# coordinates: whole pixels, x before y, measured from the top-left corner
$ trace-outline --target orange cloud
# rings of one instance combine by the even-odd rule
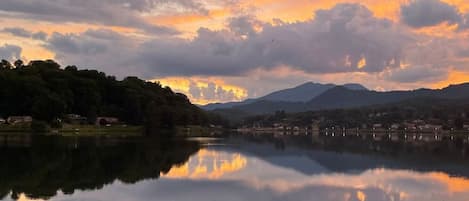
[[[448,175],[444,173],[431,173],[430,176],[434,179],[446,185],[448,189],[449,192],[453,193],[464,192],[468,192],[469,190],[469,180],[463,178],[455,177],[451,177]]]
[[[22,49],[22,55],[23,59],[30,60],[49,59],[53,59],[55,56],[55,54],[42,47],[42,42],[39,42],[32,39],[20,37],[16,37],[8,34],[4,34],[0,33],[0,41],[4,42],[0,44],[0,46],[6,44],[14,44],[20,46]]]
[[[467,0],[442,0],[442,1],[454,6],[456,6],[460,11],[461,12],[468,12],[469,10],[469,4]]]
[[[469,73],[459,71],[451,70],[449,74],[448,79],[431,85],[432,88],[443,88],[449,86],[447,85],[455,84],[459,84],[469,82]]]
[[[216,102],[220,102],[237,101],[244,100],[248,95],[247,90],[241,87],[225,83],[226,82],[220,79],[210,78],[184,77],[168,77],[152,81],[158,81],[164,86],[168,86],[174,90],[174,91],[186,94],[191,101],[192,102],[198,104],[204,104]],[[206,93],[209,88],[209,85],[213,85],[216,87],[210,93]]]
[[[398,19],[398,13],[402,2],[398,1],[387,1],[365,0],[317,0],[313,1],[309,0],[299,0],[293,2],[289,0],[257,0],[253,1],[245,1],[242,3],[243,7],[254,7],[259,8],[258,15],[259,18],[265,21],[269,21],[273,18],[278,18],[284,21],[288,22],[303,21],[312,18],[316,9],[328,9],[339,3],[359,3],[368,7],[378,17],[384,17],[396,20]]]
[[[163,15],[157,16],[147,17],[147,21],[153,24],[167,26],[175,28],[183,33],[181,37],[186,38],[190,38],[194,37],[196,32],[199,28],[203,27],[211,29],[221,29],[225,26],[225,22],[228,17],[232,15],[230,8],[217,8],[209,11],[207,15],[195,13],[181,13],[170,15]]]
[[[458,34],[455,33],[456,29],[457,31],[458,25],[450,25],[446,23],[443,23],[435,26],[425,27],[418,29],[413,30],[415,33],[420,34],[428,35],[432,36],[443,37],[451,38]]]

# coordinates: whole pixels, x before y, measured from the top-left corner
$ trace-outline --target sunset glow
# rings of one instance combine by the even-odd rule
[[[436,88],[469,81],[469,42],[469,0],[405,0],[395,1],[373,0],[336,0],[292,1],[288,0],[188,1],[145,3],[135,2],[106,4],[101,2],[72,4],[68,1],[56,1],[48,0],[41,2],[44,9],[53,9],[59,6],[75,15],[63,15],[59,13],[43,13],[34,11],[34,1],[19,0],[15,1],[8,0],[0,4],[1,21],[0,28],[0,57],[11,60],[18,59],[15,55],[26,61],[41,59],[54,59],[64,65],[73,64],[83,68],[96,68],[121,78],[130,75],[140,76],[149,80],[158,80],[164,85],[186,94],[195,103],[200,104],[235,101],[262,96],[276,89],[288,88],[306,81],[329,83],[345,83],[351,78],[371,89],[393,90],[425,87]],[[395,76],[398,69],[388,65],[390,61],[409,64],[406,70],[410,74],[425,66],[426,75],[410,75],[414,80],[402,80],[402,76]],[[294,83],[276,79],[274,86],[271,79],[257,79],[259,72],[275,74],[298,81]],[[341,17],[348,15],[341,31],[335,32]],[[419,12],[415,9],[426,6],[434,8],[432,12]],[[13,52],[10,46],[19,47],[20,51]],[[343,74],[364,73],[358,77]],[[405,74],[404,70],[399,70],[398,74]],[[286,69],[279,74],[278,68]]]

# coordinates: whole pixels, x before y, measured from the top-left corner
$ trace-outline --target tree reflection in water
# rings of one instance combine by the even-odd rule
[[[199,151],[199,144],[193,141],[177,140],[145,139],[134,138],[130,139],[120,138],[80,138],[46,137],[11,137],[7,140],[5,136],[0,142],[0,199],[11,194],[11,198],[15,200],[23,193],[29,198],[38,199],[47,199],[53,197],[59,190],[66,194],[73,194],[75,190],[90,190],[101,189],[104,185],[109,184],[117,180],[127,183],[134,183],[144,179],[154,179],[159,178],[160,174],[169,172],[171,168],[185,163],[191,155]]]

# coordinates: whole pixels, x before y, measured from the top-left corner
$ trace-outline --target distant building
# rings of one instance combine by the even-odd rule
[[[404,126],[406,129],[413,130],[417,129],[416,125],[412,123],[405,123]]]
[[[32,118],[31,116],[11,116],[7,118],[7,123],[12,125],[19,124],[26,124],[31,123],[33,119]]]
[[[392,124],[391,127],[391,129],[395,129],[396,130],[400,128],[400,125],[398,124]]]
[[[96,119],[96,123],[94,124],[103,126],[107,125],[112,124],[117,124],[119,123],[119,119],[114,117],[97,117]]]
[[[312,134],[316,136],[319,135],[320,131],[320,126],[318,121],[313,121],[312,126],[312,131],[311,129]]]
[[[67,114],[65,117],[67,118],[65,119],[67,123],[74,124],[83,124],[87,123],[87,118],[77,114]]]
[[[5,124],[6,122],[6,120],[2,118],[0,118],[0,124]]]
[[[425,130],[440,130],[444,127],[441,125],[425,124],[424,126],[420,126],[419,128]]]
[[[425,123],[425,121],[418,119],[416,120],[414,120],[411,122],[417,125],[424,125]]]

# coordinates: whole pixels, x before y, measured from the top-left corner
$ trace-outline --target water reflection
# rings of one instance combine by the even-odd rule
[[[35,166],[50,171],[36,171],[32,174],[23,171],[37,168],[25,168],[14,172],[9,181],[1,179],[0,184],[8,187],[5,200],[17,199],[26,200],[31,197],[55,200],[151,200],[176,201],[191,200],[195,201],[218,200],[228,201],[232,200],[287,201],[293,200],[344,201],[401,201],[405,200],[452,201],[466,201],[469,197],[469,166],[462,160],[466,156],[437,157],[453,153],[460,153],[460,145],[409,145],[384,142],[359,141],[350,139],[346,142],[328,139],[315,139],[295,137],[247,136],[223,139],[220,143],[207,144],[229,144],[224,146],[204,146],[199,150],[199,146],[186,141],[181,145],[175,146],[169,142],[143,142],[120,142],[103,146],[85,146],[83,142],[75,150],[85,149],[74,155],[56,153],[65,158],[56,163],[46,163]],[[92,168],[87,171],[79,168],[74,177],[63,177],[59,167],[69,168],[66,162],[69,158],[79,161],[85,166],[95,167],[91,155],[97,155],[100,168]],[[41,184],[56,184],[48,196],[37,196],[41,189],[34,192],[21,186],[32,186],[39,188]],[[24,148],[14,148],[29,153],[16,155],[32,161],[35,156],[46,157]],[[439,155],[433,157],[421,155],[431,149],[427,146],[438,147]],[[111,179],[99,180],[100,174],[108,174]],[[94,185],[82,181],[95,181],[94,177],[98,178]],[[25,178],[29,176],[29,180],[16,180],[12,178]],[[2,148],[10,153],[18,153],[6,148]],[[75,191],[65,193],[67,188]],[[111,174],[106,171],[118,170]],[[13,171],[14,167],[5,170]],[[101,141],[101,145],[108,144]],[[81,187],[81,183],[88,184]],[[4,168],[9,165],[0,165]]]
[[[166,173],[175,165],[182,164],[194,153],[199,149],[198,143],[186,141],[167,141],[146,139],[92,138],[35,137],[22,144],[18,140],[10,141],[0,146],[0,197],[10,197],[18,200],[22,194],[30,198],[47,199],[55,196],[59,190],[64,194],[72,194],[77,190],[97,190],[108,184],[111,184],[117,180],[130,184],[146,179],[155,179],[159,177],[161,172]]]
[[[201,150],[187,162],[183,165],[179,167],[174,167],[163,177],[170,178],[199,179],[218,179],[227,174],[239,171],[246,167],[247,163],[247,158],[238,153],[231,153],[225,152],[206,149]]]

